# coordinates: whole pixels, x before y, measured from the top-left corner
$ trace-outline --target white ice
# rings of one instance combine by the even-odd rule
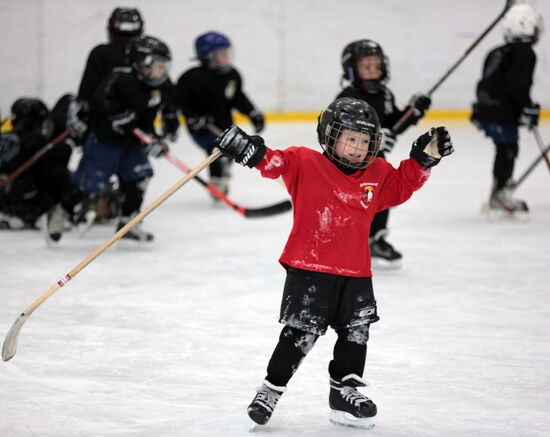
[[[9,362],[0,362],[0,436],[246,436],[250,427],[245,410],[260,382],[281,328],[277,318],[285,271],[276,263],[291,226],[291,214],[262,219],[245,219],[229,208],[215,207],[204,188],[191,181],[146,219],[144,226],[155,233],[156,242],[150,250],[109,249],[35,311],[21,332],[17,355]],[[407,203],[391,212],[389,241],[404,253],[404,268],[398,271],[375,271],[374,284],[381,320],[372,327],[365,376],[371,384],[364,390],[379,406],[375,429],[367,431],[341,428],[329,423],[327,366],[335,337],[332,331],[319,340],[291,381],[270,422],[257,435],[284,436],[547,436],[550,432],[550,172],[542,162],[517,192],[531,207],[530,222],[489,222],[479,214],[490,188],[493,145],[470,125],[450,125],[457,152],[434,168],[428,184]],[[0,332],[3,338],[20,312],[112,235],[112,225],[94,226],[84,238],[67,233],[58,247],[48,249],[37,231],[0,232],[1,276]],[[256,171],[235,167],[231,198],[245,206],[261,206],[287,198],[279,182],[263,180]],[[269,145],[316,144],[314,124],[271,124],[264,135]],[[182,176],[166,160],[154,161],[156,173],[145,200],[151,202]],[[539,153],[532,134],[522,130],[520,156],[515,174],[519,175]],[[193,166],[205,158],[184,133],[172,152]],[[389,159],[395,164],[406,155],[412,138],[420,133],[425,124],[408,132]],[[542,136],[550,139],[550,125],[541,127]]]

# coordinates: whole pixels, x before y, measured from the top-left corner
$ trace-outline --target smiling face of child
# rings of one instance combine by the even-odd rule
[[[360,165],[367,157],[371,148],[371,135],[365,132],[361,132],[349,129],[343,129],[337,139],[334,145],[334,151],[339,157],[356,165]]]

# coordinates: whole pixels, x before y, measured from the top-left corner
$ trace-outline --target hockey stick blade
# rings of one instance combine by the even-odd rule
[[[2,359],[6,361],[10,360],[16,354],[18,337],[23,325],[33,312],[48,299],[103,253],[124,236],[133,227],[158,207],[189,181],[197,174],[221,156],[221,151],[215,147],[213,152],[202,162],[194,168],[184,177],[178,181],[160,196],[152,202],[133,218],[128,223],[102,244],[76,266],[68,273],[60,279],[41,295],[20,315],[11,328],[5,338],[2,350]]]
[[[2,353],[2,357],[3,361],[8,361],[16,355],[18,337],[21,330],[29,315],[22,313],[16,320],[10,329],[7,335],[3,344]]]
[[[290,200],[286,200],[279,203],[269,206],[258,208],[243,208],[245,217],[250,218],[258,218],[270,216],[280,214],[292,210],[292,204]]]
[[[194,179],[211,193],[215,197],[244,217],[249,218],[260,218],[280,214],[288,211],[292,209],[292,205],[289,199],[273,205],[255,208],[248,208],[237,204],[230,199],[218,189],[197,174]],[[186,173],[190,171],[190,167],[189,167],[175,156],[168,152],[165,157],[169,162],[177,168]]]

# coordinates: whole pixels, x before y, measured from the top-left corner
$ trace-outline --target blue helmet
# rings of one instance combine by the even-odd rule
[[[195,47],[197,58],[201,60],[206,59],[214,51],[229,48],[231,45],[229,38],[222,34],[218,32],[208,32],[198,36],[195,41]]]

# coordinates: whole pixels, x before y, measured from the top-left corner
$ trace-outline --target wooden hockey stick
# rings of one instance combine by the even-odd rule
[[[99,247],[72,270],[55,283],[26,309],[20,315],[16,320],[9,331],[4,341],[2,351],[2,359],[6,361],[10,360],[16,353],[18,337],[21,330],[24,324],[33,312],[45,301],[55,293],[63,286],[72,279],[82,270],[126,234],[130,229],[142,220],[202,170],[222,155],[219,149],[214,149],[211,155],[194,168],[188,175],[181,179],[163,194],[145,208],[116,233]]]
[[[292,210],[292,204],[289,199],[272,205],[256,208],[250,208],[241,206],[235,203],[213,185],[208,182],[198,175],[196,175],[195,180],[203,186],[215,197],[233,209],[242,216],[249,218],[258,218],[270,216],[286,212]],[[187,173],[191,170],[188,166],[173,155],[168,152],[165,156],[168,161],[176,167]]]
[[[437,88],[453,73],[469,54],[481,41],[498,23],[504,16],[515,0],[506,0],[504,8],[501,12],[485,30],[482,34],[477,37],[467,49],[463,55],[459,58],[431,88],[426,94],[430,98]],[[414,108],[410,107],[392,127],[392,132],[397,133],[406,120],[414,113]]]
[[[43,147],[35,153],[26,161],[6,177],[0,180],[0,189],[1,189],[13,182],[17,177],[34,165],[48,152],[55,146],[69,135],[69,131],[65,130]]]

